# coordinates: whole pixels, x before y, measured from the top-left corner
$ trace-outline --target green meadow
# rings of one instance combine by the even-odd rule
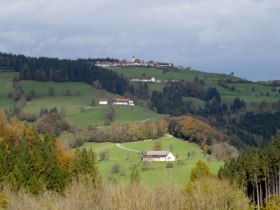
[[[280,99],[280,94],[271,92],[272,87],[271,87],[249,82],[244,82],[246,81],[242,79],[234,76],[224,74],[201,72],[203,71],[189,70],[185,70],[169,71],[165,72],[159,69],[147,68],[132,67],[130,68],[111,68],[112,70],[117,72],[125,76],[129,79],[143,76],[154,77],[161,80],[178,80],[193,81],[197,77],[203,80],[205,89],[211,87],[215,87],[220,92],[223,102],[231,105],[235,98],[238,97],[242,99],[247,103],[251,102],[260,103],[263,101],[270,102],[274,102]],[[236,87],[236,91],[231,91],[223,87],[218,84],[218,80],[227,80],[229,79],[234,82],[230,84]],[[150,96],[153,91],[162,91],[165,84],[159,83],[150,83],[148,84]],[[201,106],[202,102],[194,98],[187,97],[183,100],[189,100],[193,102],[195,106]],[[241,83],[237,81],[245,81]]]
[[[143,164],[140,153],[142,151],[153,150],[154,141],[150,140],[138,142],[120,144],[123,148],[117,147],[117,144],[107,142],[105,143],[86,143],[81,148],[91,149],[95,151],[98,157],[103,152],[107,152],[109,159],[98,162],[99,169],[105,182],[108,181],[128,183],[130,179],[131,168],[134,164],[138,164],[141,180],[145,183],[152,187],[159,186],[163,184],[169,185],[170,184],[177,184],[181,186],[185,185],[190,178],[191,170],[195,165],[198,160],[203,160],[208,164],[212,173],[217,174],[219,168],[223,165],[223,161],[218,161],[214,160],[202,151],[197,145],[191,144],[186,141],[181,140],[174,137],[164,137],[160,139],[164,150],[172,150],[173,154],[178,156],[182,159],[183,165],[178,164],[178,161],[173,162],[173,168],[166,168],[167,164],[166,162],[150,162],[147,170],[143,170]],[[111,172],[114,164],[120,164],[121,172],[114,174]],[[188,159],[188,153],[192,154],[192,158]],[[124,148],[130,149],[135,151],[124,150]]]
[[[103,90],[96,89],[85,83],[77,83],[73,82],[61,83],[49,82],[27,81],[22,81],[21,83],[26,94],[34,90],[36,94],[36,97],[27,103],[22,112],[30,112],[39,113],[41,107],[50,108],[56,107],[59,111],[63,112],[72,125],[79,129],[85,128],[89,125],[103,126],[108,112],[108,105],[102,106],[98,105],[98,100],[101,98],[113,99],[116,95]],[[135,122],[151,119],[159,119],[163,118],[163,115],[158,114],[146,108],[135,105],[136,106],[114,106],[115,116],[113,124],[117,124]],[[53,95],[49,97],[49,91],[51,87],[54,91]],[[64,95],[66,91],[68,91],[68,96]],[[94,106],[91,105],[94,100]]]
[[[8,94],[10,94],[14,95],[14,89],[12,86],[12,81],[13,75],[16,73],[12,72],[0,72],[0,86],[1,84],[0,93],[0,111],[2,111],[7,110],[15,105],[15,103],[13,99],[13,97],[8,97]]]

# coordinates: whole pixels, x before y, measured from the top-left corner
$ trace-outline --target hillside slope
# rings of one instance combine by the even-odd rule
[[[231,75],[204,72],[200,71],[183,69],[183,70],[176,69],[166,70],[151,68],[128,67],[130,68],[111,68],[111,70],[117,72],[121,75],[123,75],[129,79],[132,78],[151,77],[155,77],[155,79],[164,80],[183,80],[192,82],[196,81],[202,84],[205,89],[210,87],[215,88],[219,91],[221,95],[222,101],[228,104],[232,103],[235,98],[238,97],[245,101],[247,103],[252,102],[259,103],[263,101],[274,102],[280,99],[280,94],[272,92],[272,86],[266,86],[248,81],[244,79]],[[148,83],[150,96],[153,90],[162,91],[164,84],[162,83]],[[224,86],[219,84],[219,81],[223,81],[225,84]],[[228,86],[227,88],[223,87]]]
[[[85,128],[89,125],[94,125],[103,126],[108,112],[108,106],[100,106],[97,101],[101,98],[113,99],[120,96],[101,89],[97,89],[85,83],[75,82],[59,82],[61,83],[46,81],[48,82],[44,82],[25,80],[19,82],[27,98],[30,97],[31,100],[26,102],[26,104],[22,109],[22,113],[34,113],[38,116],[41,108],[45,108],[49,109],[56,107],[60,113],[68,119],[76,128],[80,129]],[[115,111],[115,118],[112,124],[135,122],[139,122],[150,119],[161,119],[163,116],[145,108],[136,105],[137,106],[114,107]],[[14,107],[16,104],[13,98],[15,94],[15,90],[12,86],[12,79],[16,72],[0,72],[0,81],[3,86],[0,91],[0,110],[4,111]],[[12,97],[7,97],[11,93]]]

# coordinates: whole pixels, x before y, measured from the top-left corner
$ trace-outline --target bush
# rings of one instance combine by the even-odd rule
[[[112,167],[111,170],[111,174],[116,174],[120,172],[120,164],[119,163],[115,163]]]
[[[106,150],[100,153],[99,155],[100,161],[107,160],[109,159],[109,151],[107,148]]]
[[[174,166],[172,162],[168,162],[166,166],[166,168],[173,168]]]
[[[84,140],[80,138],[79,138],[77,139],[76,139],[74,144],[73,147],[76,148],[80,147],[81,146],[85,143],[85,140]]]
[[[185,165],[185,161],[182,159],[178,159],[177,164],[180,165]]]
[[[150,169],[151,167],[151,163],[148,161],[143,161],[142,168],[143,171],[146,171]]]
[[[24,121],[31,122],[35,122],[37,119],[37,117],[35,113],[22,113],[18,116],[19,120]]]

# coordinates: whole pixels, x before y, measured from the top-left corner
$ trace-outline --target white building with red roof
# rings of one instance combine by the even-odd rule
[[[134,106],[134,104],[133,100],[132,100],[128,98],[115,98],[113,102],[113,105],[129,105]]]

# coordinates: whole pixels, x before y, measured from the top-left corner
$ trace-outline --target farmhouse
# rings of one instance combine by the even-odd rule
[[[139,78],[131,78],[131,80],[129,81],[134,82],[156,82],[155,78],[153,77],[143,77]]]
[[[108,104],[108,100],[106,99],[99,99],[99,105],[107,105]]]
[[[175,161],[176,159],[174,155],[169,151],[145,151],[143,154],[143,161]]]
[[[114,105],[129,105],[134,106],[134,104],[133,100],[132,100],[128,98],[115,98],[113,102]]]

